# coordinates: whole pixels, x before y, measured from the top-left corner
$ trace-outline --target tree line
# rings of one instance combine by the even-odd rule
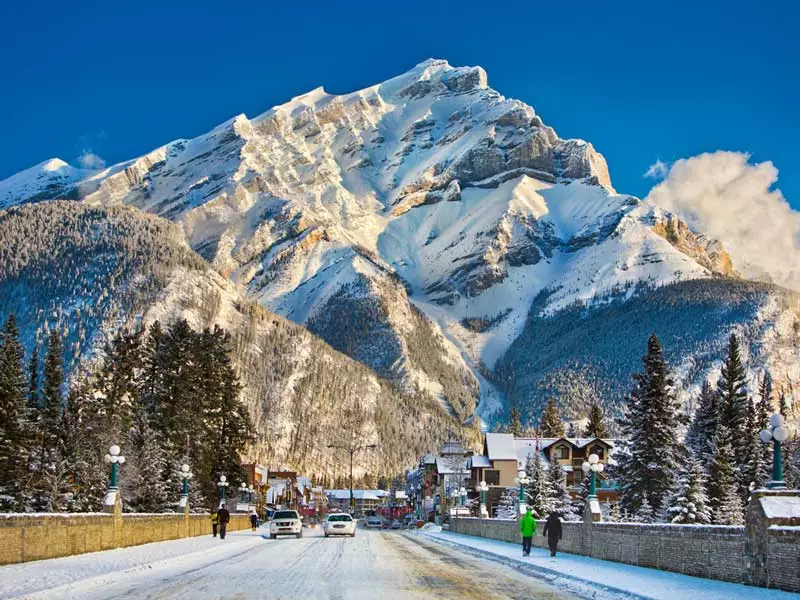
[[[64,342],[59,330],[50,331],[42,366],[36,346],[26,359],[13,313],[0,333],[0,511],[93,511],[101,509],[108,482],[109,467],[102,460],[112,442],[119,445],[126,460],[119,474],[124,509],[140,512],[167,512],[176,506],[180,490],[179,465],[188,462],[194,474],[191,503],[196,506],[209,506],[217,500],[217,477],[224,472],[232,482],[243,477],[239,456],[251,439],[252,427],[248,413],[240,400],[240,384],[230,358],[230,335],[219,327],[196,331],[183,319],[166,328],[156,321],[149,328],[121,329],[106,345],[102,356],[88,372],[76,376],[67,390],[64,368]]]
[[[773,407],[773,386],[769,372],[763,372],[755,398],[748,389],[745,365],[737,336],[731,334],[719,379],[714,386],[708,380],[704,383],[697,399],[697,407],[691,419],[683,413],[677,397],[675,384],[658,338],[653,334],[649,339],[647,353],[643,358],[643,370],[635,375],[632,389],[625,399],[623,414],[618,423],[625,440],[614,457],[617,466],[612,466],[611,476],[617,480],[621,496],[619,508],[622,518],[642,522],[664,521],[678,523],[738,525],[744,522],[745,508],[752,490],[766,486],[771,474],[771,444],[760,443],[759,432],[768,427]],[[795,440],[785,445],[787,456],[786,484],[797,483],[797,445]],[[785,414],[788,407],[782,392],[779,396],[780,411]]]

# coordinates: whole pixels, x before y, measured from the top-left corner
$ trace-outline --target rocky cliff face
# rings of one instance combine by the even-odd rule
[[[535,310],[542,316],[555,315],[577,303],[590,307],[642,289],[736,274],[724,247],[665,212],[614,191],[604,158],[585,140],[562,140],[529,105],[504,97],[489,87],[487,73],[479,67],[454,67],[441,60],[428,60],[394,79],[349,94],[331,95],[320,87],[252,118],[240,114],[204,135],[167,144],[142,157],[96,172],[67,178],[59,184],[64,194],[95,206],[131,205],[179,223],[190,246],[234,284],[243,297],[311,329],[327,341],[407,389],[434,395],[450,413],[464,417],[479,402],[486,416],[501,408],[503,398],[481,374],[491,369],[523,330],[535,297],[548,299]],[[36,181],[26,177],[26,186],[0,181],[0,196],[8,204],[28,201],[43,190]]]

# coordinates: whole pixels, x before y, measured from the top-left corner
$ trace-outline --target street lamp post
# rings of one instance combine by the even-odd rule
[[[375,444],[343,445],[329,444],[327,448],[332,448],[344,450],[349,453],[350,468],[349,475],[350,509],[351,514],[355,513],[355,502],[353,492],[353,459],[355,454],[363,450],[374,449],[378,446]]]
[[[120,454],[120,448],[117,444],[112,444],[109,449],[109,453],[105,455],[104,459],[106,463],[111,463],[111,473],[109,490],[118,490],[118,466],[125,463],[125,457]]]
[[[590,480],[589,499],[597,499],[596,488],[596,474],[604,471],[604,464],[600,462],[597,454],[593,453],[589,455],[588,460],[583,462],[582,467],[583,472],[590,475]]]
[[[243,503],[246,501],[247,485],[245,482],[241,482],[239,487],[240,491],[240,502]]]
[[[250,505],[254,503],[254,499],[255,489],[253,485],[250,485],[248,488],[249,501]]]
[[[760,438],[763,443],[768,443],[773,440],[773,459],[772,480],[767,483],[767,487],[771,489],[778,489],[786,487],[783,477],[782,460],[782,452],[781,443],[787,439],[789,432],[787,427],[785,426],[783,417],[778,413],[774,413],[770,419],[770,428],[760,431]]]
[[[228,487],[229,483],[226,476],[224,474],[219,476],[219,480],[217,484],[220,490],[220,504],[224,503],[225,499],[225,489]]]
[[[460,492],[461,502],[461,506],[464,507],[466,503],[467,491],[465,487],[461,487],[459,491]]]
[[[480,497],[480,514],[482,518],[485,512],[487,515],[488,513],[486,506],[486,494],[488,490],[488,486],[485,481],[481,481],[479,485]]]
[[[522,513],[526,505],[524,496],[525,490],[525,486],[531,483],[531,479],[526,475],[524,470],[519,470],[518,475],[514,480],[519,486],[519,495],[520,513]]]
[[[188,464],[183,464],[180,468],[178,475],[182,480],[182,497],[188,497],[189,493],[189,480],[193,477],[193,473],[191,473],[190,468]]]

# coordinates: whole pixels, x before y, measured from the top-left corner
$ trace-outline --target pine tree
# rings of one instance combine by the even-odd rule
[[[725,525],[737,525],[743,523],[743,506],[735,479],[735,473],[733,465],[735,459],[731,441],[731,434],[726,425],[721,424],[715,437],[707,484],[707,491],[713,524]]]
[[[740,346],[735,335],[731,335],[726,358],[722,367],[718,388],[721,405],[720,421],[728,430],[733,451],[733,458],[734,478],[741,498],[747,498],[749,483],[745,467],[747,463],[749,451],[747,413],[750,402],[746,387],[746,374],[741,358]]]
[[[177,478],[174,474],[179,466],[170,459],[170,454],[160,433],[151,426],[147,413],[139,408],[134,415],[131,432],[129,458],[125,468],[126,480],[122,488],[127,500],[128,506],[135,512],[162,512],[175,505],[178,497]]]
[[[785,392],[782,388],[779,394],[779,412],[784,418],[788,418],[788,404]]]
[[[67,469],[67,510],[74,512],[99,511],[102,507],[103,500],[108,484],[108,468],[102,459],[108,447],[108,437],[102,428],[100,416],[101,408],[90,387],[81,381],[71,389],[64,407],[62,442],[62,449]]]
[[[556,438],[564,436],[565,430],[564,422],[562,421],[560,412],[557,406],[554,398],[550,397],[547,402],[541,416],[540,429],[542,437]]]
[[[703,384],[698,400],[696,410],[686,435],[686,444],[695,456],[702,461],[706,462],[711,454],[712,443],[717,429],[720,417],[719,397],[710,384],[706,379]]]
[[[622,522],[623,519],[621,511],[619,502],[613,502],[611,506],[609,514],[609,520],[612,522]]]
[[[496,512],[496,518],[506,520],[514,520],[517,518],[518,510],[518,492],[516,488],[512,487],[508,487],[504,489],[500,498]]]
[[[602,409],[597,403],[593,403],[590,408],[588,418],[588,422],[585,429],[585,436],[591,438],[603,438],[609,436],[608,431],[604,421],[604,417]]]
[[[63,347],[61,337],[58,331],[54,329],[49,336],[47,350],[43,372],[42,399],[43,403],[37,436],[40,441],[38,468],[36,474],[34,497],[34,504],[38,510],[57,511],[62,509],[66,502],[63,488],[69,467],[62,455],[62,425],[63,405],[62,391],[64,382],[63,363]]]
[[[137,393],[136,382],[141,366],[141,330],[130,332],[126,329],[121,329],[110,342],[105,345],[102,362],[96,375],[96,385],[101,401],[101,416],[105,422],[104,428],[108,433],[109,439],[120,440],[130,429],[133,417],[133,404]]]
[[[8,318],[0,339],[0,510],[20,510],[27,504],[28,459],[32,448],[32,443],[26,397],[27,384],[24,369],[24,352],[19,341],[19,331],[12,313]]]
[[[527,505],[532,511],[534,517],[538,519],[546,518],[552,510],[552,507],[548,493],[548,477],[541,458],[541,454],[538,450],[527,457],[525,473],[530,481],[525,487],[525,496]]]
[[[579,520],[579,515],[575,512],[572,499],[567,488],[563,468],[556,460],[552,460],[547,471],[548,498],[548,502],[552,510],[558,512],[565,521],[574,521]]]
[[[515,405],[511,407],[510,413],[509,422],[505,428],[504,427],[504,432],[513,434],[516,437],[521,437],[522,435],[523,429],[520,417],[520,411]]]
[[[620,421],[620,426],[627,441],[616,456],[617,464],[613,471],[620,485],[622,510],[638,516],[644,499],[656,515],[663,511],[665,499],[674,486],[676,473],[684,461],[684,451],[678,439],[678,432],[681,421],[678,402],[674,393],[672,380],[657,337],[653,333],[648,342],[648,353],[643,359],[644,371],[634,375],[634,387],[628,398],[623,417]]]
[[[634,514],[634,522],[643,523],[652,523],[656,521],[654,508],[650,504],[647,497],[645,496]]]
[[[31,409],[38,413],[41,402],[39,387],[39,368],[38,347],[34,346],[31,355],[28,366],[29,387],[28,388],[28,402]]]
[[[679,489],[673,503],[668,509],[669,520],[673,523],[682,524],[709,524],[711,520],[711,515],[705,490],[705,477],[701,464],[697,459],[690,462],[688,470],[682,474],[679,484]]]

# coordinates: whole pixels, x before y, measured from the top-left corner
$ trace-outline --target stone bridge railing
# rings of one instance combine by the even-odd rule
[[[588,510],[583,522],[563,522],[563,535],[559,550],[606,560],[676,572],[701,577],[800,592],[800,491],[756,491],[748,507],[746,526],[716,526],[595,522]],[[449,530],[460,533],[515,543],[520,541],[517,522],[497,519],[453,518]],[[545,549],[547,541],[541,534],[545,521],[539,521],[534,545]]]

